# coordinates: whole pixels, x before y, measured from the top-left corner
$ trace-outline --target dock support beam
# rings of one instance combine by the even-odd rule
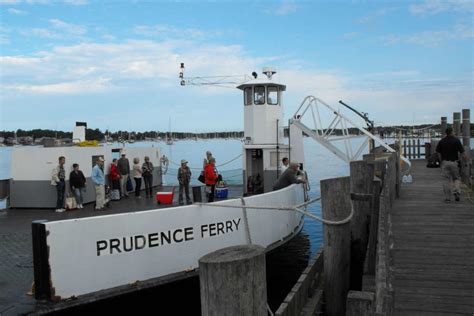
[[[446,130],[447,126],[447,117],[441,117],[441,137],[444,137],[445,135]]]
[[[324,290],[326,302],[326,314],[330,316],[340,315],[344,315],[345,309],[346,297],[349,289],[350,271],[350,222],[340,225],[323,225],[324,247]],[[350,197],[350,177],[341,177],[321,181],[322,213],[324,219],[338,221],[345,219],[350,215],[351,208]]]
[[[373,191],[374,165],[366,163],[368,161],[352,161],[350,164],[350,189],[351,197],[354,209],[354,215],[351,221],[351,269],[350,274],[351,282],[350,289],[360,291],[362,288],[362,278],[368,240],[371,212],[371,203]]]
[[[201,311],[203,316],[238,315],[244,315],[267,316],[267,295],[266,282],[265,251],[263,247],[255,245],[240,245],[221,249],[203,256],[199,261],[199,269],[201,300]]]
[[[461,113],[459,112],[453,112],[453,127],[454,135],[459,138],[461,137],[461,131],[460,127],[461,119]]]

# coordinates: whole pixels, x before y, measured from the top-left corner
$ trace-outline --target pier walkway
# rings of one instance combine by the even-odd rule
[[[392,211],[392,229],[394,241],[392,255],[394,269],[392,278],[394,293],[395,315],[474,315],[474,204],[463,196],[460,202],[445,203],[444,199],[440,169],[432,169],[426,168],[426,161],[414,161],[412,169],[413,183],[402,185],[401,195],[400,199],[395,200]]]

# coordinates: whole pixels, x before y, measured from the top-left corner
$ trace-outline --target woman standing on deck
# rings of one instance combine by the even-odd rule
[[[208,195],[208,202],[213,202],[214,200],[215,186],[217,182],[218,175],[215,166],[215,160],[212,156],[209,160],[209,162],[205,167],[204,173],[205,175],[206,192]]]
[[[135,182],[135,196],[141,199],[140,194],[142,177],[142,171],[141,167],[139,163],[140,161],[138,157],[137,157],[132,161],[134,162],[133,169],[133,175]]]

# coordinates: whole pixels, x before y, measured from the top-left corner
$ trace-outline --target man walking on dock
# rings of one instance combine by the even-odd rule
[[[445,182],[443,186],[445,197],[445,202],[450,202],[453,192],[456,201],[460,201],[460,177],[458,161],[459,163],[459,155],[460,153],[465,160],[464,149],[458,138],[453,135],[453,129],[449,127],[446,130],[446,136],[438,144],[435,151],[440,155],[442,176],[445,178]],[[453,181],[454,183],[454,190],[453,187]]]

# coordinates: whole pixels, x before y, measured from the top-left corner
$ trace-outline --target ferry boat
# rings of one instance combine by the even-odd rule
[[[159,283],[166,282],[192,275],[188,272],[197,270],[199,258],[208,253],[229,246],[250,243],[261,245],[268,251],[280,246],[295,236],[302,229],[304,221],[302,214],[289,210],[251,209],[258,206],[291,208],[304,203],[307,197],[303,184],[295,184],[277,191],[271,190],[279,175],[279,161],[285,156],[304,164],[302,131],[290,128],[291,140],[289,145],[283,143],[282,116],[282,100],[286,86],[271,80],[276,71],[267,67],[262,78],[255,78],[238,86],[243,93],[244,118],[243,171],[245,197],[208,204],[192,205],[85,218],[55,221],[41,221],[33,223],[35,275],[35,298],[56,301],[111,289],[122,289],[138,282],[153,280]],[[46,182],[49,178],[49,170],[53,168],[59,155],[74,158],[87,173],[91,167],[93,158],[100,154],[109,162],[114,152],[111,148],[41,148],[35,153],[22,148],[11,156],[17,169],[12,173],[14,185],[12,191],[24,191],[13,197],[12,206],[25,205],[31,206],[31,202],[21,201],[32,192],[39,191],[47,193],[35,195],[35,204],[44,207],[52,207],[54,192]],[[160,156],[157,148],[142,149],[127,148],[128,157],[150,155],[156,164]],[[248,189],[247,183],[256,178],[261,178],[263,194],[254,195]],[[30,181],[20,181],[20,175],[27,176]],[[88,202],[93,196],[88,193]]]

